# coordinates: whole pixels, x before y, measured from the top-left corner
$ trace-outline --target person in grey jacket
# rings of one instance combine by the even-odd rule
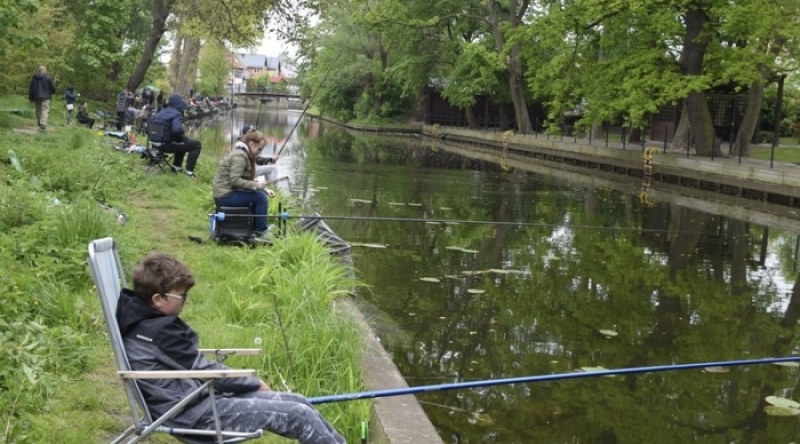
[[[29,100],[35,103],[37,120],[38,126],[42,129],[46,129],[49,115],[49,105],[51,97],[56,91],[53,80],[48,74],[45,66],[39,66],[37,72],[31,79],[29,87]]]
[[[179,317],[195,280],[188,268],[174,257],[160,253],[152,253],[134,268],[133,289],[122,289],[116,314],[131,370],[227,370],[228,366],[206,359],[200,351],[197,333]],[[242,378],[224,378],[215,382],[216,407],[223,430],[240,432],[269,431],[305,444],[332,444],[345,443],[344,439],[311,405],[306,398],[298,394],[271,391],[265,382],[255,377]],[[157,419],[203,383],[198,379],[142,379],[137,382],[152,415]],[[214,430],[215,426],[210,397],[202,394],[200,398],[163,424],[168,427]]]
[[[233,148],[220,163],[212,185],[212,194],[217,207],[224,206],[241,207],[253,205],[253,229],[257,236],[265,235],[268,227],[267,221],[268,197],[274,197],[274,191],[267,189],[266,179],[259,180],[255,175],[256,168],[255,157],[263,148],[266,144],[266,140],[260,131],[249,131],[235,144]]]

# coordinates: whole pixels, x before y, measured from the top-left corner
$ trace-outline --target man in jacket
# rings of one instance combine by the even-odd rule
[[[149,122],[149,134],[151,142],[161,144],[159,148],[162,152],[175,153],[172,169],[176,172],[181,172],[184,155],[189,154],[186,166],[186,171],[187,176],[195,178],[194,169],[202,147],[200,141],[188,138],[185,133],[183,125],[186,105],[182,97],[177,94],[172,94],[169,98],[167,107],[156,113]]]
[[[32,78],[29,87],[29,100],[35,103],[37,120],[37,123],[40,129],[46,129],[49,113],[49,103],[52,96],[56,90],[52,79],[48,74],[45,66],[39,66],[37,73]]]

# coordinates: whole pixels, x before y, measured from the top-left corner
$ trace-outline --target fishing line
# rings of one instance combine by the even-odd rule
[[[354,33],[350,33],[347,38],[340,47],[338,53],[326,72],[315,90],[307,102],[300,116],[295,123],[275,156],[273,157],[276,162],[284,148],[285,148],[293,133],[306,113],[314,99],[325,82],[332,69],[336,64],[341,56],[346,45],[348,44]]]
[[[260,116],[265,99],[266,88],[264,86],[264,89],[262,89],[262,95],[260,100],[259,98],[259,108],[256,121],[254,126],[257,130],[259,127]]]
[[[573,225],[524,222],[496,221],[474,220],[444,219],[414,218],[388,217],[335,216],[290,216],[287,212],[276,215],[267,215],[267,218],[280,219],[333,220],[356,221],[399,222],[436,224],[447,225],[490,225],[547,228],[588,229],[611,231],[625,231],[659,233],[703,233],[703,231],[690,231],[653,228],[619,227],[614,227],[587,225]],[[221,212],[208,214],[209,217],[216,217],[218,221],[223,221],[227,218],[248,218],[259,217],[254,215],[236,214],[227,215]]]
[[[557,381],[572,379],[595,378],[596,377],[659,372],[698,369],[713,367],[725,367],[783,363],[800,361],[800,356],[743,360],[716,361],[687,364],[677,364],[626,368],[595,371],[579,371],[567,373],[531,376],[433,385],[368,391],[357,393],[323,396],[308,398],[310,404],[318,404],[396,396],[411,395],[421,393],[444,391],[525,383]]]
[[[235,115],[234,106],[235,102],[234,101],[234,78],[232,74],[230,86],[230,122],[229,126],[230,136],[230,150],[234,150],[233,149],[235,143],[234,130],[234,113]],[[231,44],[230,57],[230,73],[234,73],[234,69],[235,53],[233,50],[233,44]],[[241,89],[241,83],[240,86]]]

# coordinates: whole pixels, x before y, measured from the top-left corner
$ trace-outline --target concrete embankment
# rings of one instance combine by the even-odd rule
[[[442,440],[415,397],[410,395],[378,398],[373,400],[372,415],[369,426],[368,442],[375,444],[442,444]],[[364,316],[354,301],[348,298],[342,298],[336,302],[336,309],[344,315],[353,317],[362,328],[365,345],[362,361],[362,377],[364,385],[369,390],[404,388],[408,386],[389,355],[383,347]]]
[[[796,217],[800,214],[800,167],[794,164],[776,163],[771,167],[769,162],[758,159],[727,157],[713,159],[675,150],[664,150],[658,145],[624,145],[617,143],[596,142],[592,144],[585,140],[548,138],[541,135],[506,135],[499,133],[425,126],[422,133],[440,139],[479,147],[495,153],[494,161],[511,159],[531,163],[544,164],[566,171],[616,178],[622,180],[633,178],[641,184],[648,181],[648,189],[678,193],[687,196],[714,201],[724,200],[779,216]],[[646,163],[642,152],[649,147],[653,147],[652,159]]]
[[[724,157],[710,158],[697,156],[692,152],[665,148],[663,142],[637,144],[570,138],[550,137],[541,134],[525,135],[489,130],[474,130],[434,125],[412,125],[400,128],[338,122],[334,119],[316,117],[350,129],[372,134],[417,134],[437,139],[447,148],[449,142],[466,145],[470,150],[461,152],[466,155],[500,163],[514,162],[516,166],[548,166],[555,169],[639,184],[643,191],[670,192],[698,199],[722,200],[744,208],[751,208],[778,216],[795,218],[800,216],[800,166],[792,164],[748,158]],[[653,155],[648,164],[643,158],[644,150],[650,148]]]

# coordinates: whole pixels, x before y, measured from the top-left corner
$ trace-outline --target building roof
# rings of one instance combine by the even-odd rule
[[[241,59],[240,56],[232,52],[228,52],[228,61],[232,68],[232,69],[243,70],[247,68]]]
[[[277,71],[278,69],[280,59],[277,57],[268,57],[263,55],[257,54],[239,54],[240,57],[244,64],[248,68],[265,68],[269,70]]]
[[[270,83],[277,83],[281,81],[285,82],[286,83],[291,83],[292,79],[283,74],[279,74],[269,79]]]
[[[262,68],[266,66],[265,60],[266,58],[265,56],[256,54],[239,54],[240,58],[245,66],[248,68]]]
[[[266,57],[266,65],[267,69],[273,70],[277,71],[279,67],[280,61],[281,60],[277,57]]]

